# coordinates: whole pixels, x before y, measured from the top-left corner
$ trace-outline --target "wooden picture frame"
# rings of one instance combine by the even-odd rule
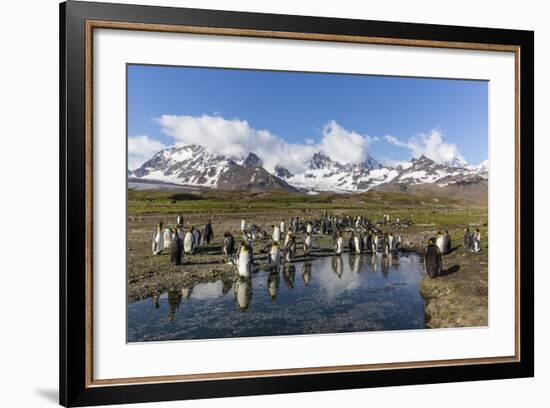
[[[60,323],[60,403],[65,406],[78,406],[312,391],[524,377],[534,376],[534,260],[533,256],[534,210],[534,32],[526,31],[280,15],[68,1],[60,5]],[[93,375],[92,275],[93,243],[93,111],[92,88],[93,30],[101,28],[144,31],[325,41],[339,43],[357,43],[513,52],[516,59],[516,130],[515,184],[516,206],[516,299],[516,352],[511,356],[382,364],[314,367],[274,370],[98,380]]]

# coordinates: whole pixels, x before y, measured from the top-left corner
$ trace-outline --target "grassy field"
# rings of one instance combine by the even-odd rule
[[[421,251],[425,246],[428,238],[434,236],[438,230],[449,230],[455,250],[444,256],[444,268],[448,270],[446,275],[438,279],[425,279],[420,289],[427,302],[426,310],[429,327],[479,326],[487,324],[487,207],[476,207],[456,200],[400,193],[369,192],[362,194],[350,195],[333,193],[309,195],[281,192],[256,193],[211,191],[199,192],[169,192],[128,190],[128,301],[133,301],[204,280],[232,279],[235,273],[233,267],[224,263],[221,254],[221,245],[224,230],[231,231],[236,240],[240,239],[240,219],[245,218],[269,231],[271,224],[297,216],[307,219],[317,218],[326,210],[338,214],[363,215],[374,221],[381,221],[383,213],[389,213],[393,219],[410,219],[413,223],[410,227],[383,228],[384,232],[400,233],[406,248]],[[210,245],[201,247],[198,253],[185,258],[182,267],[170,267],[169,254],[151,255],[151,235],[157,223],[163,221],[166,227],[173,226],[179,213],[183,215],[186,227],[195,226],[202,229],[207,220],[211,220],[214,230],[214,240]],[[482,252],[475,254],[460,248],[464,228],[480,228],[482,235]],[[330,247],[330,237],[315,235],[313,257],[326,255]],[[269,239],[255,243],[257,249],[268,244]],[[266,256],[260,254],[255,258],[261,264],[266,261]]]

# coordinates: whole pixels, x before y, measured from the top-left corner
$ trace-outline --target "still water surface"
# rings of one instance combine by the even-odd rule
[[[150,298],[128,305],[128,342],[263,336],[352,332],[382,330],[400,330],[425,328],[424,305],[418,287],[424,273],[420,258],[415,253],[390,257],[344,254],[339,257],[323,257],[283,266],[276,272],[260,271],[252,276],[251,280],[218,281],[170,291],[157,298]]]

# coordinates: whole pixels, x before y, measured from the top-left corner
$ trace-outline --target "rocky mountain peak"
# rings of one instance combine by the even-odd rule
[[[263,162],[255,153],[251,152],[250,152],[246,158],[243,163],[244,166],[249,167],[261,167],[263,166]]]

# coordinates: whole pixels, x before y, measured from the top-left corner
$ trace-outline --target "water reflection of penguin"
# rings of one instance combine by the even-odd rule
[[[173,266],[181,265],[183,258],[183,242],[177,233],[176,227],[174,228],[170,250],[170,261]]]
[[[153,232],[152,237],[152,250],[153,254],[157,255],[161,253],[164,248],[164,235],[162,230],[163,224],[162,222],[157,225],[157,226],[155,231]]]
[[[159,303],[160,296],[158,294],[154,294],[152,297],[153,304],[155,309],[159,309],[160,307],[160,301]]]
[[[311,279],[312,264],[308,262],[307,262],[303,264],[302,271],[302,277],[303,281],[306,286],[308,285]]]
[[[181,293],[183,297],[183,298],[187,300],[190,299],[194,286],[192,285],[187,285],[183,287],[182,286]]]
[[[222,279],[222,294],[225,295],[230,291],[233,285],[233,280],[231,279]]]
[[[356,273],[360,273],[362,269],[363,263],[363,257],[360,255],[356,254],[354,257],[350,256],[350,258],[353,258],[353,262],[350,262],[351,270],[352,272]]]
[[[242,278],[238,278],[235,284],[235,294],[237,302],[240,312],[246,311],[251,301],[252,295],[252,287],[250,279]]]
[[[437,277],[441,274],[442,268],[442,260],[441,253],[433,238],[430,238],[427,246],[424,252],[424,264],[427,275],[431,278]]]
[[[387,278],[389,274],[390,266],[390,259],[387,257],[383,257],[380,261],[381,270],[384,277]]]
[[[331,265],[334,273],[335,273],[340,279],[343,273],[343,261],[342,257],[338,256],[337,257],[333,257],[331,261]]]
[[[275,300],[277,296],[279,288],[280,280],[280,276],[278,271],[276,272],[271,272],[268,276],[267,284],[269,293],[272,300]]]
[[[378,268],[377,260],[377,256],[376,258],[375,254],[372,254],[371,259],[371,268],[373,273],[376,273]]]
[[[295,265],[290,265],[286,264],[283,270],[283,277],[286,285],[289,289],[293,289],[294,288],[294,284],[296,271]]]
[[[181,303],[182,299],[182,295],[179,291],[172,289],[168,291],[168,298],[169,312],[167,317],[169,321],[173,321],[176,311],[179,307]]]

